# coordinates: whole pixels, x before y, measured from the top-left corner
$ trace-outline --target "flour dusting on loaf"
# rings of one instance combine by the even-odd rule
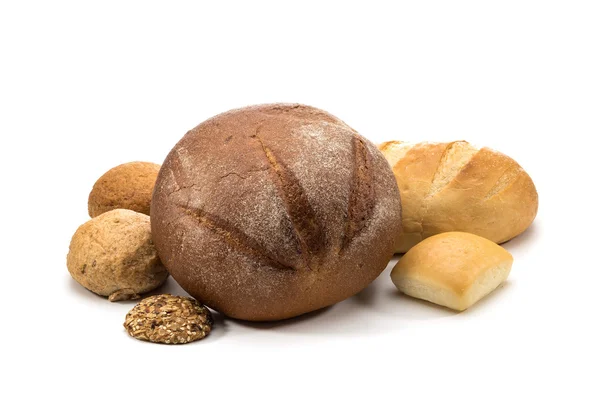
[[[287,318],[333,304],[361,290],[384,269],[393,251],[393,243],[401,228],[401,212],[400,199],[391,168],[376,147],[340,120],[321,110],[301,105],[275,104],[235,110],[214,117],[188,132],[169,154],[159,175],[153,199],[152,218],[153,235],[161,258],[176,280],[191,294],[202,302],[233,317],[254,320],[267,320]]]

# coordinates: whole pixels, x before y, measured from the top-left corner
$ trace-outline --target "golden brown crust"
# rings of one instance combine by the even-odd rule
[[[470,232],[487,238],[497,243],[502,243],[522,233],[533,221],[537,212],[538,196],[534,185],[528,174],[510,157],[487,148],[477,149],[465,142],[419,143],[408,148],[401,142],[386,142],[379,147],[392,165],[401,196],[403,208],[403,233],[399,236],[397,252],[405,252],[423,239],[441,232],[454,231]]]
[[[508,276],[513,260],[511,254],[495,243],[479,236],[463,232],[447,232],[429,237],[412,248],[401,258],[392,271],[391,278],[399,290],[409,295],[427,300],[453,309],[464,310],[486,295],[499,285]]]
[[[113,168],[108,171],[98,179],[89,195],[88,204],[88,211],[91,218],[95,217],[105,212],[115,209],[129,209],[141,213],[149,215],[150,211],[150,205],[152,193],[160,165],[147,162],[129,162]]]
[[[301,105],[273,104],[234,110],[214,117],[188,132],[168,155],[159,174],[151,206],[152,233],[161,258],[174,277],[183,288],[203,303],[232,317],[250,320],[274,320],[288,318],[336,303],[360,291],[384,269],[393,251],[393,241],[401,228],[400,201],[391,168],[377,149],[340,120],[318,109]]]

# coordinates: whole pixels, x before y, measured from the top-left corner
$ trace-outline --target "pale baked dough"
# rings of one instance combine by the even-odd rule
[[[391,277],[397,288],[407,295],[460,311],[467,309],[498,287],[509,275],[513,261],[511,254],[500,246],[487,239],[473,234],[461,232],[448,232],[429,237],[415,246],[404,255],[392,270]]]

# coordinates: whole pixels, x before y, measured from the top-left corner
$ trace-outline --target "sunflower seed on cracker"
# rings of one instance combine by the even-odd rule
[[[175,296],[168,294],[161,294],[144,299],[130,310],[126,316],[124,326],[128,334],[136,339],[165,344],[183,344],[202,339],[211,331],[213,320],[210,311],[196,300],[189,297]]]

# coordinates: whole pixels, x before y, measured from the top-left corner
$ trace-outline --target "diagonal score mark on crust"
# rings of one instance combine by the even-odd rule
[[[373,212],[374,204],[374,195],[372,163],[371,157],[365,144],[359,136],[354,135],[352,142],[353,164],[352,179],[348,207],[346,225],[342,242],[340,252],[347,248],[354,238],[357,237],[366,226]]]
[[[456,141],[448,144],[441,156],[437,167],[432,179],[428,193],[423,198],[420,211],[420,223],[419,221],[421,239],[425,239],[425,231],[423,223],[428,214],[429,204],[429,200],[438,193],[442,191],[461,171],[479,150],[479,149],[464,141]]]
[[[383,144],[380,148],[392,169],[395,169],[397,165],[415,145],[414,143],[403,142],[399,141],[391,141]]]
[[[485,202],[501,192],[513,183],[518,177],[523,170],[520,166],[511,166],[505,170],[495,183],[493,187],[486,194],[483,199]]]
[[[394,141],[389,141],[381,143],[377,146],[380,151],[385,153],[388,148],[396,143],[400,143],[402,142]]]
[[[255,240],[223,219],[199,208],[188,206],[177,205],[185,214],[196,221],[201,226],[211,231],[221,238],[233,249],[245,254],[259,259],[271,266],[278,269],[296,269],[295,267],[277,259],[269,255],[267,250]]]
[[[309,201],[304,189],[292,171],[288,169],[284,163],[278,159],[271,149],[267,147],[263,140],[259,135],[260,126],[252,137],[258,141],[264,154],[272,170],[277,178],[275,184],[280,194],[293,227],[296,240],[299,246],[298,251],[302,253],[302,257],[306,266],[310,269],[310,256],[319,254],[325,249],[326,241],[325,231],[318,219],[316,213]]]
[[[180,173],[179,173],[181,169],[181,163],[179,159],[179,155],[175,156],[177,157],[173,157],[173,161],[171,161],[172,166],[168,170],[171,175],[173,182],[177,188],[175,191],[180,191],[183,186],[181,183]]]
[[[185,165],[182,159],[183,155],[179,151],[175,151],[173,155],[170,159],[170,165],[168,169],[174,184],[177,187],[171,194],[175,193],[187,188],[182,182],[182,173],[185,169]]]
[[[464,141],[457,141],[449,144],[444,151],[441,157],[437,168],[433,176],[429,192],[425,198],[429,198],[432,197],[446,187],[460,172],[467,164],[479,149]]]

